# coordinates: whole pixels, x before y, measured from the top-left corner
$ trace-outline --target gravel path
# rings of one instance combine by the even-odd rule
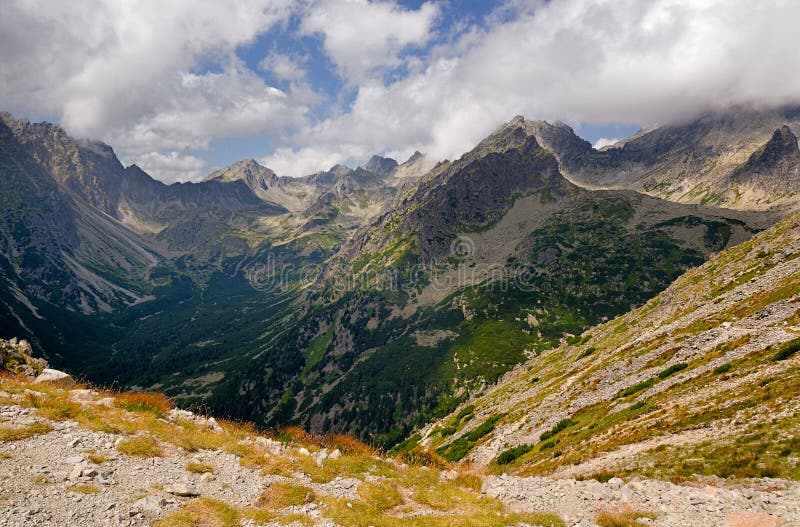
[[[512,510],[523,512],[555,510],[572,526],[588,527],[595,525],[594,520],[600,510],[630,507],[637,510],[656,512],[657,520],[640,520],[652,525],[668,527],[722,526],[729,527],[766,527],[782,525],[793,526],[800,525],[800,484],[779,480],[761,480],[755,487],[725,488],[709,485],[703,487],[677,485],[667,482],[646,479],[626,482],[614,477],[607,484],[592,480],[582,481],[536,477],[490,476],[484,481],[483,492],[511,505]]]

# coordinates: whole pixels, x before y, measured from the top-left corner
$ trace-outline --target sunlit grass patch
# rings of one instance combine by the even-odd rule
[[[191,473],[199,474],[208,473],[214,473],[217,469],[212,465],[207,463],[195,462],[191,462],[186,465],[186,470]]]
[[[322,445],[330,449],[339,449],[342,453],[349,454],[359,454],[367,456],[377,456],[379,453],[378,449],[367,444],[353,437],[343,435],[336,434],[322,438]]]
[[[43,423],[35,423],[27,426],[17,428],[11,427],[0,426],[0,441],[17,441],[26,439],[34,436],[49,433],[54,429],[49,424]]]
[[[396,458],[410,465],[434,467],[441,469],[447,468],[449,466],[449,462],[443,457],[437,453],[418,446],[416,448],[400,452]]]
[[[416,502],[440,512],[457,511],[463,514],[476,514],[487,511],[502,512],[504,508],[500,502],[486,497],[461,487],[457,482],[449,481],[440,481],[433,485],[420,485],[413,489],[413,497]]]
[[[163,451],[157,441],[153,438],[149,436],[136,436],[122,441],[116,447],[118,451],[126,455],[137,457],[159,457],[163,456]]]
[[[51,484],[55,482],[49,477],[45,475],[41,474],[37,474],[31,478],[32,483],[39,486]]]
[[[115,402],[116,406],[130,412],[144,412],[151,413],[158,418],[164,418],[171,408],[170,400],[164,394],[156,392],[124,392],[115,394]]]
[[[475,492],[480,492],[482,487],[483,482],[482,478],[477,475],[470,473],[461,473],[451,480],[451,483],[461,488],[471,490]]]
[[[23,406],[31,407],[36,409],[36,413],[44,418],[56,421],[61,421],[74,418],[80,414],[81,410],[80,405],[69,400],[63,393],[48,394],[38,395],[26,392]]]
[[[282,509],[288,507],[306,504],[315,500],[315,496],[311,489],[305,486],[285,483],[272,483],[262,494],[256,502],[256,506],[263,508],[268,508],[273,510]]]
[[[234,508],[223,502],[207,498],[200,498],[190,502],[180,510],[154,523],[154,527],[239,527],[240,513]]]
[[[96,494],[100,493],[100,489],[94,485],[82,483],[83,484],[76,484],[69,487],[67,489],[68,492],[74,492],[84,494]]]
[[[111,434],[135,433],[137,429],[137,425],[129,420],[124,419],[124,411],[115,409],[101,408],[84,408],[81,413],[74,418],[81,426],[90,430],[98,432],[103,432]]]
[[[85,452],[89,461],[96,464],[100,464],[104,463],[110,459],[107,455],[99,453],[93,449]]]
[[[505,512],[500,505],[487,499],[487,507],[481,510],[468,511],[464,509],[458,509],[439,514],[402,517],[397,517],[387,514],[365,502],[349,502],[345,500],[327,499],[325,515],[340,525],[351,527],[502,527],[524,523],[544,527],[564,527],[564,523],[558,516],[546,513],[540,514],[515,514]]]
[[[379,460],[370,456],[358,454],[346,454],[336,459],[326,459],[320,467],[311,456],[298,455],[292,464],[283,468],[284,471],[300,471],[306,474],[314,483],[327,483],[338,477],[361,477],[365,474],[372,473],[376,475],[390,475],[394,473],[394,467],[384,461]]]
[[[153,434],[161,440],[190,452],[195,452],[201,450],[214,450],[222,447],[230,437],[223,432],[219,432],[190,421],[182,421],[175,425],[168,425],[158,421],[150,429]]]
[[[390,481],[382,482],[366,482],[361,484],[358,489],[359,495],[363,501],[380,511],[385,511],[395,507],[403,503],[403,499],[397,487],[397,485]]]
[[[287,426],[280,429],[278,433],[278,439],[286,444],[291,443],[308,446],[319,444],[319,438],[314,436],[303,429],[295,426]]]

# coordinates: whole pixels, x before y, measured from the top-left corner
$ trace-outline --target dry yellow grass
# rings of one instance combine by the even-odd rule
[[[261,508],[268,508],[274,510],[281,509],[292,506],[301,505],[314,501],[315,497],[311,489],[305,486],[282,483],[274,483],[264,491],[255,504]]]
[[[94,485],[88,484],[76,484],[67,488],[67,492],[75,492],[85,494],[96,494],[100,493],[100,489]]]
[[[216,469],[213,465],[207,463],[191,462],[186,465],[186,470],[189,472],[198,474],[209,473],[214,473]]]
[[[52,431],[53,429],[50,425],[43,423],[36,423],[23,427],[0,427],[0,441],[6,441],[6,442],[23,440],[36,435],[46,434]]]
[[[32,477],[31,481],[36,485],[48,485],[54,483],[54,481],[49,477],[48,476],[39,474]]]
[[[238,511],[226,503],[208,498],[200,498],[190,502],[180,510],[154,523],[154,527],[238,527],[240,515]]]
[[[379,450],[353,437],[337,434],[336,434],[323,438],[322,443],[325,446],[331,449],[339,449],[342,453],[349,454],[359,454],[373,457],[379,454]]]
[[[165,395],[157,392],[122,392],[115,395],[115,405],[130,412],[148,412],[160,417],[164,417],[171,407],[171,402]]]
[[[396,484],[391,481],[384,481],[382,482],[366,482],[361,484],[358,489],[359,495],[363,501],[380,511],[383,512],[398,506],[404,502]]]
[[[98,453],[94,450],[86,451],[87,457],[89,461],[96,464],[100,464],[104,463],[109,460],[108,455]]]
[[[157,441],[151,437],[147,436],[136,436],[123,441],[116,447],[118,451],[124,454],[137,457],[158,457],[163,456],[163,451]]]

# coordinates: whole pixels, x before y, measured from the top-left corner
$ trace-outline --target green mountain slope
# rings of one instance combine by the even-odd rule
[[[467,459],[503,472],[584,477],[635,474],[664,478],[681,478],[699,474],[740,477],[770,477],[800,478],[797,461],[800,447],[800,216],[794,216],[745,242],[712,257],[707,263],[684,274],[671,286],[643,306],[590,330],[567,344],[545,352],[509,373],[498,385],[434,425],[425,428],[418,438],[450,459]]]

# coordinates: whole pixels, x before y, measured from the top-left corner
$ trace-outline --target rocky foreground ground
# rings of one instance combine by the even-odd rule
[[[182,410],[163,409],[144,399],[123,400],[97,391],[25,384],[5,379],[0,390],[0,526],[86,526],[191,525],[209,526],[258,525],[379,526],[500,525],[633,525],[759,527],[800,524],[800,484],[778,479],[750,480],[734,484],[713,478],[680,485],[654,480],[581,481],[538,477],[486,476],[438,464],[435,459],[393,460],[371,453],[344,450],[291,439],[282,441],[231,429],[212,420]]]

